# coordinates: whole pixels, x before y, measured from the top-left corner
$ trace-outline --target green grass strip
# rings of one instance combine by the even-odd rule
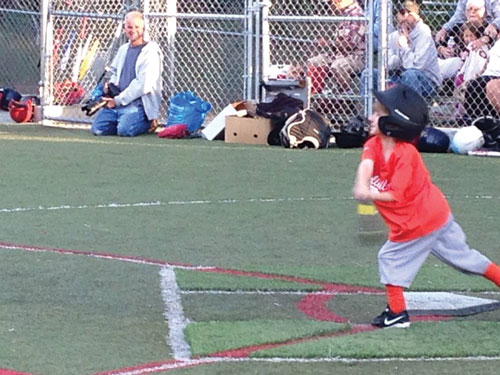
[[[298,338],[319,335],[348,329],[350,325],[327,322],[323,322],[299,320],[252,320],[250,321],[243,321],[225,322],[217,321],[194,323],[189,324],[186,328],[185,332],[186,338],[191,346],[191,351],[193,355],[207,355],[222,351],[256,345],[290,340]]]
[[[176,271],[177,283],[182,290],[223,290],[227,291],[238,290],[258,290],[262,291],[277,290],[306,291],[322,289],[314,284],[303,284],[294,282],[290,282],[273,279],[267,279],[248,276],[236,276],[224,274],[202,272],[178,269]]]
[[[176,270],[179,287],[184,290],[260,290],[265,291],[274,290],[311,291],[321,289],[313,284],[305,284],[282,281],[274,279],[260,279],[256,277],[238,276],[187,270]],[[244,267],[245,271],[266,273],[278,275],[286,275],[325,282],[382,288],[378,278],[378,269],[375,265],[359,266],[344,265],[340,266],[292,266],[281,265],[277,266],[260,266]],[[466,275],[457,271],[449,266],[439,262],[434,264],[428,263],[422,267],[411,287],[411,291],[494,291],[499,290],[494,284],[481,277]]]
[[[428,322],[412,323],[411,329],[391,329],[379,330],[355,335],[324,339],[256,352],[251,356],[260,357],[325,358],[330,357],[355,358],[361,359],[368,358],[414,358],[427,357],[431,358],[448,357],[493,356],[500,356],[500,347],[498,337],[500,329],[500,322],[461,321],[432,323]]]

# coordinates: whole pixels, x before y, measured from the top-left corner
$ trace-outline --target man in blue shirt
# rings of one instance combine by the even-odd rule
[[[131,11],[125,17],[124,33],[129,41],[120,47],[111,65],[111,77],[109,82],[117,86],[120,90],[120,94],[112,98],[102,98],[108,102],[105,107],[99,111],[91,126],[92,132],[96,135],[109,135],[134,136],[147,133],[153,123],[157,121],[161,102],[162,76],[162,54],[157,43],[145,40],[144,33],[144,20],[141,12]]]

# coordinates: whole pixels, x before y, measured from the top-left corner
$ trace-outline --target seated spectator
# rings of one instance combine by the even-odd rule
[[[91,131],[97,136],[106,135],[135,136],[146,133],[156,126],[160,108],[161,99],[162,53],[157,42],[149,41],[145,38],[144,21],[142,13],[135,11],[131,11],[125,15],[123,30],[128,41],[119,48],[111,64],[111,77],[109,82],[118,87],[120,93],[112,98],[108,97],[103,97],[107,105],[98,112],[91,126]]]
[[[486,43],[495,40],[500,29],[500,1],[496,0],[476,0],[471,2],[469,12],[480,12],[481,7],[484,7],[485,13],[485,19],[488,24],[484,31],[485,39],[481,38],[476,41],[473,45],[473,49],[477,49]],[[444,24],[440,31],[436,34],[435,39],[437,43],[441,43],[446,42],[454,26],[464,23],[467,19],[467,3],[471,0],[458,0],[458,2],[455,13],[448,22]]]
[[[500,118],[500,78],[498,79],[494,79],[489,81],[486,86],[486,96],[490,103],[493,107],[497,113],[493,115],[498,119]]]
[[[485,70],[480,77],[469,81],[466,88],[464,106],[469,122],[479,117],[488,116],[499,117],[500,113],[500,37],[488,52],[488,62]]]
[[[347,20],[338,23],[331,42],[327,41],[324,37],[318,42],[329,51],[312,58],[307,61],[307,65],[308,75],[311,76],[313,92],[321,92],[324,86],[324,79],[327,72],[335,83],[340,91],[348,91],[352,85],[352,76],[360,73],[365,65],[365,33],[366,31],[365,22],[358,20]],[[341,17],[364,17],[364,12],[357,0],[330,0],[332,7],[340,12]]]
[[[478,42],[488,25],[485,18],[486,13],[484,0],[468,0],[466,4],[466,21],[462,24],[457,24],[449,31],[447,41],[438,43],[437,52],[438,50],[438,61],[441,74],[444,79],[454,78],[463,64],[463,59],[460,58],[464,51],[465,53],[467,48],[470,50],[483,49],[484,46]],[[479,34],[471,45],[463,41],[463,31],[462,27],[465,23],[469,24],[468,29],[475,35]]]
[[[456,57],[464,62],[463,63],[454,80],[454,95],[457,100],[456,107],[458,117],[463,117],[465,113],[463,106],[465,98],[465,93],[468,82],[480,76],[485,69],[488,61],[488,47],[485,45],[479,49],[475,50],[472,50],[472,44],[482,36],[482,35],[472,22],[466,22],[462,27],[462,39],[467,48],[461,52],[460,57]]]
[[[398,30],[389,35],[388,68],[390,81],[393,83],[401,83],[411,87],[420,94],[425,97],[431,96],[435,95],[442,82],[442,78],[439,69],[436,49],[429,26],[425,24],[419,15],[419,5],[414,1],[409,0],[404,2],[401,8],[396,15],[398,26]],[[368,72],[364,71],[363,75],[362,83],[365,87],[361,89],[363,95],[366,90],[366,79]],[[377,88],[377,80],[378,72],[374,68],[374,87]]]

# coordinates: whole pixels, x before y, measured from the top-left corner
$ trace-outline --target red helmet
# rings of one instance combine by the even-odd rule
[[[20,101],[14,100],[10,101],[9,106],[9,113],[11,117],[15,122],[20,123],[28,122],[32,121],[34,114],[34,110],[35,104],[32,98],[27,98]]]

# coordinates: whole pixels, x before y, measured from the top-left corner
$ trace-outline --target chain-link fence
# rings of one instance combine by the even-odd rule
[[[373,56],[366,53],[372,43],[367,32],[369,21],[361,5],[370,6],[368,2],[359,4],[355,1],[347,7],[334,5],[325,1],[303,1],[283,0],[272,4],[269,10],[269,16],[263,20],[269,23],[269,39],[270,63],[290,65],[291,76],[309,76],[311,80],[311,106],[328,117],[335,124],[344,123],[348,118],[363,112],[363,103],[360,90],[360,80],[361,72],[368,67],[369,59]]]
[[[37,94],[40,77],[39,62],[40,64],[40,15],[39,2],[30,0],[1,0],[0,5],[0,65],[1,69],[0,78],[1,76],[0,85],[6,87],[11,87],[22,93],[31,94]]]
[[[500,3],[496,1],[466,1],[462,0],[446,2],[440,1],[424,1],[420,8],[420,12],[423,20],[432,30],[437,51],[439,72],[441,76],[441,82],[431,97],[431,111],[433,122],[443,126],[458,127],[468,125],[476,119],[483,116],[499,117],[500,105],[500,42],[496,43],[497,37],[496,33],[500,30]],[[490,80],[495,81],[490,85],[486,85]]]
[[[161,46],[164,54],[163,79],[162,123],[166,118],[169,99],[177,92],[191,90],[213,105],[212,115],[231,102],[245,98],[249,66],[245,64],[248,47],[248,27],[249,9],[247,0],[198,1],[176,0],[117,0],[103,2],[92,0],[74,2],[65,0],[50,0],[47,32],[50,37],[47,44],[52,53],[47,56],[48,103],[53,105],[45,112],[48,117],[66,121],[91,122],[79,109],[77,104],[86,98],[103,73],[105,66],[110,64],[118,46],[125,41],[121,32],[123,15],[133,8],[144,11],[148,35]]]
[[[229,103],[244,99],[260,99],[260,84],[272,65],[286,65],[288,78],[310,77],[312,83],[311,106],[338,124],[357,114],[368,114],[371,109],[371,91],[384,77],[386,82],[404,77],[406,71],[413,67],[424,75],[412,78],[417,82],[427,79],[432,87],[424,93],[430,105],[432,123],[437,126],[461,126],[484,114],[498,116],[498,80],[480,77],[484,73],[491,77],[500,77],[500,68],[492,66],[500,54],[490,49],[496,35],[491,34],[485,45],[471,47],[472,38],[483,39],[487,23],[493,21],[495,9],[465,9],[465,0],[462,15],[456,25],[447,26],[457,7],[457,1],[437,0],[418,2],[420,9],[406,9],[402,1],[370,0],[275,0],[271,3],[248,0],[78,0],[4,0],[0,8],[0,42],[3,49],[0,85],[12,87],[25,94],[37,93],[40,80],[49,118],[75,122],[91,122],[80,110],[79,104],[89,95],[120,43],[125,42],[121,28],[123,13],[134,7],[144,11],[148,31],[151,38],[159,43],[164,53],[162,122],[166,119],[169,99],[177,92],[190,90],[211,103],[213,108],[209,118],[215,115]],[[442,41],[424,50],[411,50],[416,42],[410,33],[408,40],[410,52],[422,59],[404,63],[398,42],[389,32],[405,26],[400,15],[418,14],[431,31],[433,40],[444,25],[449,29]],[[40,22],[41,4],[48,4],[46,21]],[[401,60],[399,66],[391,66],[390,60],[394,55]],[[40,65],[46,70],[40,74]]]

